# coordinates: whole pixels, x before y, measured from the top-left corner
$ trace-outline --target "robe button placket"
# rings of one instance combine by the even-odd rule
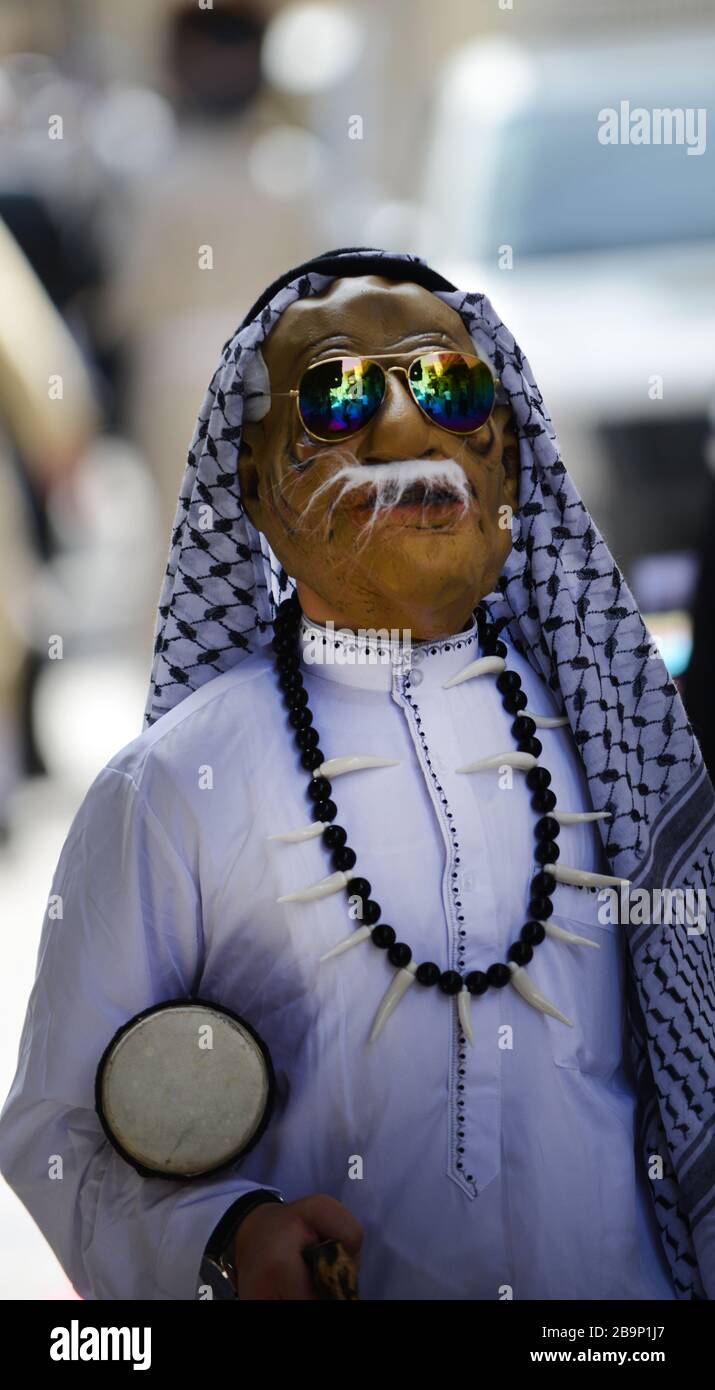
[[[447,922],[449,937],[449,959],[456,962],[453,968],[463,977],[466,970],[465,948],[466,930],[458,924],[465,922],[459,884],[461,858],[458,834],[445,791],[434,769],[444,770],[444,759],[431,755],[423,727],[423,722],[411,687],[410,668],[397,671],[393,680],[393,696],[400,707],[404,710],[413,741],[443,833],[447,852],[447,870],[449,886],[449,912]],[[466,1040],[455,1009],[453,1016],[449,1078],[449,1175],[472,1199],[478,1195],[473,1173],[465,1171],[463,1156],[465,1151],[466,1123],[465,1080],[467,1073]]]

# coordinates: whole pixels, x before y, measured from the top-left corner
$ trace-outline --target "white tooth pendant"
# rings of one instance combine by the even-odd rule
[[[276,899],[277,903],[298,901],[302,902],[320,899],[344,889],[349,881],[349,877],[344,871],[338,871],[312,884],[291,893],[282,895]]]
[[[554,810],[547,813],[562,826],[597,821],[603,819],[610,819],[612,813],[608,811],[574,812],[566,812]]]
[[[502,658],[495,656],[486,656],[475,660],[462,670],[443,684],[442,688],[447,689],[455,686],[471,678],[487,674],[501,674],[505,668],[505,663]]]
[[[323,962],[333,958],[343,953],[371,936],[372,928],[368,926],[364,926],[357,929],[344,938],[329,951],[319,958],[320,962]]]
[[[415,982],[417,965],[413,960],[406,967],[398,969],[382,999],[374,1019],[368,1042],[372,1042],[377,1038],[385,1023],[397,1006],[409,987]]]
[[[281,833],[272,834],[266,838],[270,841],[280,841],[290,843],[304,841],[317,837],[326,828],[327,822],[316,821],[302,828]]]
[[[347,755],[349,756],[336,757],[325,761],[313,771],[313,778],[323,777],[331,779],[345,773],[363,769],[393,766],[398,765],[399,760],[395,760],[373,755]]]
[[[592,941],[560,927],[552,922],[546,922],[542,924],[546,935],[553,939],[564,942],[568,944],[579,945],[600,949],[600,943]]]
[[[614,876],[576,869],[566,865],[554,864],[544,864],[544,871],[552,875],[556,881],[573,886],[591,886],[595,887],[608,886],[627,887],[631,884],[629,880]]]
[[[537,1010],[562,1022],[568,1026],[573,1027],[573,1023],[542,995],[528,975],[525,969],[512,961],[507,962],[512,977],[511,983],[524,1000]]]
[[[569,721],[567,716],[541,716],[526,706],[522,712],[524,716],[531,718],[537,727],[547,729],[567,726]]]
[[[469,773],[501,767],[505,765],[519,770],[528,771],[537,765],[537,759],[533,754],[516,751],[508,751],[496,754],[475,761],[454,770],[459,773]]]
[[[470,1045],[474,1046],[474,1039],[471,1024],[471,997],[466,985],[463,985],[457,997],[459,1023],[463,1033]]]

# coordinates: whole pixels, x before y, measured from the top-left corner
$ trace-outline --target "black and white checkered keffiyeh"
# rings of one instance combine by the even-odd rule
[[[523,353],[484,295],[458,291],[417,257],[354,247],[326,254],[290,271],[263,294],[224,349],[200,412],[183,479],[157,619],[155,653],[146,716],[149,725],[195,689],[270,641],[276,605],[294,586],[243,509],[236,472],[245,402],[261,379],[260,347],[285,309],[298,298],[320,293],[338,276],[372,274],[421,283],[460,314],[480,354],[501,379],[513,408],[520,444],[520,501],[513,550],[486,608],[516,647],[548,683],[567,715],[588,779],[593,807],[612,811],[611,820],[599,822],[611,871],[646,889],[691,888],[707,895],[707,928],[699,935],[685,924],[626,926],[629,950],[629,1033],[639,1092],[639,1147],[650,1174],[664,1172],[652,1178],[656,1213],[679,1297],[715,1296],[715,1130],[713,1030],[715,1019],[715,968],[712,945],[715,844],[715,795],[679,695],[647,632],[629,589],[566,471],[548,412]]]

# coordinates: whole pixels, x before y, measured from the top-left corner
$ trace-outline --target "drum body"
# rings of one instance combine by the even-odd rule
[[[142,1174],[187,1180],[216,1172],[235,1163],[257,1143],[270,1118],[275,1090],[274,1072],[267,1046],[247,1022],[223,1007],[201,999],[179,999],[160,1004],[135,1016],[114,1035],[99,1062],[95,1086],[96,1107],[105,1132],[118,1153]]]

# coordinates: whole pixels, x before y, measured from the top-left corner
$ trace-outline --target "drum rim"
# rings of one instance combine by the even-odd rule
[[[193,1182],[224,1172],[240,1163],[260,1140],[272,1116],[276,1091],[275,1071],[268,1046],[252,1024],[225,1005],[216,1003],[201,996],[173,998],[151,1006],[134,1015],[117,1029],[103,1051],[95,1073],[95,1109],[106,1137],[116,1152],[142,1176],[157,1178],[178,1182]],[[253,1136],[238,1154],[197,1173],[186,1175],[165,1172],[156,1168],[148,1168],[125,1149],[112,1130],[104,1114],[102,1104],[102,1088],[105,1070],[112,1050],[124,1034],[137,1024],[156,1013],[165,1012],[170,1009],[197,1005],[210,1009],[241,1025],[252,1037],[262,1055],[266,1067],[268,1088],[264,1112]]]

